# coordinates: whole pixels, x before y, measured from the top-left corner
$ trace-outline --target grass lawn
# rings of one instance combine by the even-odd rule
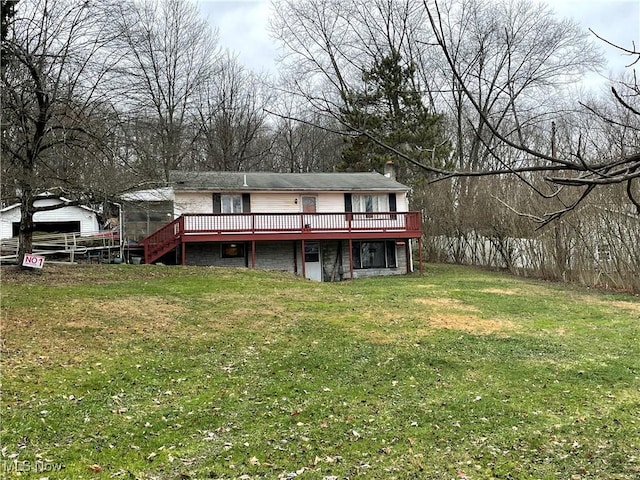
[[[241,270],[149,266],[104,265],[68,267],[48,266],[40,273],[21,275],[5,267],[2,272],[2,397],[0,478],[99,479],[355,479],[640,479],[640,301],[635,297],[525,280],[469,268],[429,265],[424,275],[379,278],[331,284],[312,283],[286,274]]]

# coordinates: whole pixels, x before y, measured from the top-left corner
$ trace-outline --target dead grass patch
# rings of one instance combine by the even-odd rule
[[[64,305],[55,305],[49,308],[21,309],[4,316],[2,326],[4,343],[3,350],[5,363],[9,368],[15,363],[27,363],[31,361],[35,365],[44,365],[49,363],[50,359],[55,359],[59,362],[80,362],[84,357],[84,352],[108,347],[115,339],[129,339],[133,336],[144,338],[160,338],[170,336],[190,336],[196,334],[193,326],[186,326],[180,322],[178,317],[188,311],[185,306],[169,303],[159,297],[130,296],[113,300],[75,299]]]
[[[434,328],[463,331],[467,333],[483,335],[499,333],[513,330],[517,327],[511,322],[506,320],[486,319],[482,319],[474,315],[466,314],[460,314],[453,313],[444,315],[436,315],[429,318],[428,325]]]
[[[3,329],[9,334],[15,331],[24,332],[25,327],[31,329],[31,334],[36,334],[62,332],[66,329],[92,329],[96,331],[108,331],[115,335],[132,328],[153,332],[157,335],[166,334],[168,329],[172,329],[176,318],[187,311],[186,307],[168,303],[157,297],[134,296],[115,300],[104,301],[89,299],[75,299],[65,305],[56,305],[46,308],[22,309],[16,312],[12,312],[3,319]]]
[[[205,295],[200,299],[211,306],[206,315],[210,319],[215,319],[216,323],[221,327],[226,328],[236,327],[244,323],[249,322],[255,327],[259,328],[272,326],[276,324],[280,325],[282,322],[291,317],[291,312],[280,301],[280,296],[263,296],[231,295],[227,294],[223,298],[215,295]]]
[[[395,343],[405,343],[408,338],[425,337],[432,335],[434,330],[440,329],[455,330],[475,335],[499,334],[517,330],[516,324],[508,320],[496,319],[483,319],[474,314],[477,309],[470,307],[465,311],[463,307],[454,312],[432,313],[424,312],[417,317],[414,315],[410,317],[400,313],[389,312],[367,313],[362,316],[362,322],[353,322],[348,325],[348,331],[374,344],[385,345]],[[455,300],[449,302],[441,302],[459,306]]]
[[[522,293],[523,292],[513,289],[488,288],[485,289],[479,290],[483,293],[495,294],[500,295],[518,295]]]
[[[623,309],[631,312],[640,314],[640,302],[636,302],[624,300],[603,300],[596,297],[585,295],[577,295],[573,297],[575,301],[587,305],[593,305],[616,309]]]
[[[96,319],[108,317],[112,317],[121,320],[133,320],[146,323],[150,320],[154,326],[160,324],[167,326],[177,316],[186,312],[187,308],[182,305],[174,304],[168,302],[159,297],[139,296],[136,295],[118,299],[105,301],[89,300],[88,302],[84,300],[75,300],[71,303],[71,307],[79,307],[79,311],[86,314],[95,315]]]
[[[628,301],[606,301],[608,302],[603,302],[604,304],[614,306],[612,307],[621,308],[636,313],[640,314],[640,303],[636,303]]]
[[[443,297],[436,297],[432,298],[419,298],[414,300],[420,304],[426,305],[433,308],[453,309],[468,312],[477,312],[480,310],[476,307],[471,305],[466,304],[459,300]]]
[[[391,344],[398,343],[402,336],[395,332],[388,332],[377,330],[373,330],[364,332],[361,330],[357,330],[353,332],[358,334],[369,342],[375,345],[387,345]]]

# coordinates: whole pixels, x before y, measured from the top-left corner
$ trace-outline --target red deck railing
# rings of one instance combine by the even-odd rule
[[[141,243],[145,246],[145,263],[150,263],[189,239],[196,236],[201,240],[217,241],[234,234],[249,237],[255,240],[268,237],[272,239],[280,235],[284,237],[293,234],[316,235],[321,234],[330,235],[334,238],[357,238],[358,234],[373,234],[388,235],[407,238],[418,238],[421,234],[421,218],[419,212],[389,212],[357,213],[346,212],[342,213],[260,213],[232,214],[185,214],[147,237]]]

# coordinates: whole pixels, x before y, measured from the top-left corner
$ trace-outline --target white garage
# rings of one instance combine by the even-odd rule
[[[95,234],[100,228],[97,211],[85,206],[65,206],[57,209],[34,213],[35,232],[58,233],[70,233],[79,232],[83,236]],[[5,239],[17,236],[21,213],[20,208],[21,204],[17,203],[0,209],[0,238]],[[34,202],[36,207],[56,205],[64,202],[65,198],[48,198],[46,199],[38,199]]]

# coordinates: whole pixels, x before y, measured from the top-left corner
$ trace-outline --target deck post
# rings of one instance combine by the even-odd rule
[[[251,268],[254,269],[256,268],[256,244],[255,240],[252,240],[251,243]]]
[[[186,266],[186,244],[182,238],[181,239],[181,264],[182,266]]]
[[[301,250],[302,256],[301,260],[302,270],[302,275],[305,279],[306,277],[306,264],[305,245],[305,241],[303,238],[301,241]]]
[[[419,263],[420,273],[422,276],[423,272],[423,252],[422,241],[422,237],[419,237],[418,239],[419,253]]]
[[[353,245],[352,240],[353,239],[349,238],[349,258],[350,278],[353,279],[354,277],[353,256]]]
[[[412,262],[413,259],[411,253],[411,239],[406,239],[405,244],[405,254],[407,267],[406,269],[406,273],[409,274],[413,271],[413,267]]]
[[[298,273],[297,253],[297,242],[295,241],[293,241],[293,260],[294,274],[297,275]]]

